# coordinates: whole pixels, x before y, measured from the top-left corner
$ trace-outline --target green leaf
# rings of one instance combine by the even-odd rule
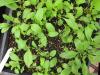
[[[10,59],[14,61],[19,61],[19,57],[14,53],[11,53],[10,55]]]
[[[29,68],[33,62],[33,58],[32,54],[30,50],[28,50],[24,55],[24,61],[27,67]]]
[[[57,67],[57,72],[60,73],[61,73],[62,69],[60,66],[58,69]]]
[[[77,52],[73,51],[65,51],[67,52],[62,52],[60,55],[61,58],[70,59],[75,58],[75,57],[77,54]]]
[[[85,75],[89,75],[88,72],[88,67],[85,62],[84,64],[83,62],[82,67],[82,74]]]
[[[87,1],[83,0],[76,0],[76,4],[80,5],[81,4],[85,3]]]
[[[7,30],[11,27],[6,23],[1,23],[0,26],[1,32],[4,33],[7,31],[9,31]]]
[[[11,32],[14,34],[15,38],[19,38],[20,36],[20,29],[18,24],[17,26],[15,26],[13,27]]]
[[[49,60],[46,60],[43,66],[44,68],[48,70],[50,68],[50,64]]]
[[[82,15],[83,13],[83,8],[81,7],[76,7],[77,12],[75,16],[78,17]]]
[[[75,42],[75,46],[78,51],[83,52],[83,51],[88,49],[90,44],[89,42],[85,40],[86,41],[82,41],[78,39],[75,39],[74,44]]]
[[[58,35],[58,33],[59,32],[55,31],[55,27],[50,23],[46,23],[46,28],[48,32],[48,34],[50,37],[54,37]]]
[[[57,63],[57,58],[52,58],[50,61],[50,67],[54,67]]]
[[[38,35],[39,39],[39,43],[40,45],[38,46],[42,47],[46,47],[47,45],[47,40],[46,36],[42,33],[39,33]]]
[[[69,27],[73,29],[74,30],[78,30],[78,26],[76,22],[71,19],[65,19],[65,20]]]
[[[12,9],[13,10],[17,9],[18,7],[15,1],[16,0],[0,0],[0,7],[3,6],[7,6],[7,7]]]
[[[46,5],[46,6],[50,11],[52,9],[53,5],[52,0],[47,0]]]
[[[27,31],[29,27],[30,26],[24,23],[23,22],[20,26],[20,29],[22,33],[27,32]]]
[[[35,18],[37,23],[40,23],[43,18],[44,13],[44,9],[43,8],[39,8],[36,13]]]
[[[82,30],[78,30],[77,32],[77,36],[80,40],[84,40],[85,36]]]
[[[50,56],[53,57],[56,55],[56,50],[52,50],[50,53]]]
[[[61,0],[56,0],[54,4],[54,8],[61,9],[63,8],[63,1]]]
[[[34,13],[30,11],[32,10],[28,8],[26,8],[25,10],[24,8],[23,15],[23,19],[27,19],[25,20],[31,19],[34,15]]]
[[[38,1],[39,0],[30,0],[30,2],[31,4],[36,5]]]
[[[17,39],[16,38],[16,42],[17,44],[19,49],[24,49],[25,51],[26,46],[27,48],[26,41],[27,40]]]
[[[92,3],[93,6],[95,10],[100,11],[100,7],[99,9],[100,5],[99,2],[100,4],[100,0],[93,0]]]
[[[42,32],[42,31],[39,25],[37,24],[31,24],[31,28],[33,32],[34,35],[36,35]]]
[[[62,70],[62,71],[60,75],[70,75],[71,71],[70,68],[69,68]]]
[[[91,29],[88,25],[85,29],[85,34],[87,39],[90,40],[92,35],[93,29]]]
[[[44,66],[45,60],[45,58],[40,57],[40,65],[43,66]]]
[[[15,19],[13,17],[5,14],[3,14],[3,17],[5,20],[12,21]]]
[[[32,42],[32,46],[35,48],[37,48],[37,46],[35,42],[33,40]]]

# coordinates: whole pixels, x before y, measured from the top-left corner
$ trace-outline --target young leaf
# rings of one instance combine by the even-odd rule
[[[14,53],[11,53],[10,55],[10,59],[14,61],[19,61],[19,57]]]
[[[52,58],[50,61],[50,67],[54,67],[57,63],[57,58]]]
[[[40,65],[43,66],[44,66],[45,60],[45,58],[40,57]]]
[[[67,69],[62,70],[61,74],[59,75],[70,75],[71,71],[69,68]]]
[[[30,50],[28,50],[24,55],[24,61],[27,67],[29,68],[33,62],[33,58],[32,54]]]
[[[52,0],[47,0],[46,5],[49,10],[51,10],[53,6]]]
[[[85,3],[85,0],[76,0],[76,4],[80,5],[81,4]]]
[[[61,0],[56,0],[54,4],[54,8],[61,9],[62,9],[63,5],[63,1]]]
[[[87,39],[90,40],[92,35],[93,29],[91,29],[88,25],[85,29],[85,34]]]
[[[17,43],[19,49],[24,49],[24,51],[27,45],[26,44],[26,40],[18,39],[16,39],[16,43]]]
[[[53,57],[56,55],[56,50],[52,50],[50,53],[50,56]]]
[[[58,35],[58,32],[55,31],[55,27],[50,23],[46,23],[46,28],[48,32],[48,34],[50,37],[54,37]]]
[[[60,55],[61,58],[70,59],[75,58],[75,57],[77,54],[77,52],[73,51],[65,51],[67,52],[62,52]]]
[[[83,8],[81,7],[76,7],[77,12],[75,16],[78,17],[82,15],[83,13]]]
[[[37,48],[37,46],[35,42],[33,40],[32,42],[32,46],[35,48]]]
[[[36,35],[42,32],[42,31],[39,25],[37,24],[32,24],[31,27],[32,30],[34,35]]]
[[[4,33],[7,31],[9,31],[7,30],[11,27],[6,23],[1,23],[0,26],[1,32]]]
[[[85,75],[89,75],[88,72],[88,68],[85,62],[84,64],[83,62],[82,67],[82,74]]]
[[[3,17],[5,20],[12,21],[15,19],[11,16],[4,14]]]
[[[74,30],[78,30],[78,26],[76,22],[74,21],[71,20],[73,19],[65,19],[65,20],[68,25],[68,26]]]

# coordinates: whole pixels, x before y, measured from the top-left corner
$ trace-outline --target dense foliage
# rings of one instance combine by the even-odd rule
[[[1,32],[3,33],[9,30],[9,28],[14,39],[15,44],[13,47],[13,51],[10,55],[10,59],[7,65],[6,66],[11,68],[15,73],[22,73],[26,71],[28,72],[32,72],[33,74],[31,75],[82,75],[90,75],[88,71],[88,61],[89,61],[94,64],[95,63],[100,61],[100,52],[98,49],[100,46],[100,26],[98,20],[99,22],[100,14],[100,0],[0,0],[0,6],[5,6],[9,8],[13,11],[12,16],[5,14],[3,16],[4,19],[11,22],[9,24],[5,23],[1,23],[0,26]]]

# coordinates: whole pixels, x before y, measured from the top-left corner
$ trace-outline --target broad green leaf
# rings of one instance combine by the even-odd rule
[[[50,56],[53,57],[56,55],[56,50],[52,50],[50,53]]]
[[[14,10],[18,8],[18,7],[15,1],[17,0],[0,0],[0,7],[3,6],[8,6],[6,7],[10,8]]]
[[[11,27],[6,23],[1,23],[0,26],[1,32],[4,33],[7,31],[9,31],[7,30]]]
[[[83,52],[83,51],[88,49],[90,44],[88,41],[82,41],[78,39],[75,39],[74,44],[75,42],[75,46],[78,51]]]
[[[56,66],[57,62],[57,58],[52,58],[50,61],[50,67],[52,67]]]
[[[3,17],[5,20],[12,21],[15,19],[11,16],[4,14]]]
[[[29,68],[33,62],[33,58],[32,54],[30,50],[28,50],[24,55],[24,61],[27,67]]]
[[[100,5],[100,0],[93,0],[92,3],[93,6],[95,10],[100,11],[100,7],[99,9]]]
[[[60,75],[70,75],[71,71],[71,70],[72,69],[68,68],[63,70],[62,71]]]
[[[17,26],[15,26],[13,27],[11,32],[14,34],[15,38],[19,38],[20,36],[20,29],[18,24]]]
[[[60,55],[61,58],[70,59],[75,58],[75,57],[77,54],[77,52],[73,51],[65,51],[67,52],[62,52]]]
[[[48,70],[50,68],[50,64],[49,60],[46,60],[43,66],[44,68]]]
[[[30,6],[31,4],[31,2],[29,1],[24,1],[23,7],[24,6]]]
[[[72,13],[68,13],[67,12],[66,17],[67,18],[73,21],[74,23],[75,19],[75,18],[73,14]],[[66,19],[64,20],[66,21]]]
[[[23,22],[20,26],[20,29],[22,33],[27,32],[27,31],[29,27],[30,26],[24,23]]]
[[[40,23],[43,18],[44,13],[44,9],[43,8],[39,8],[36,13],[35,18],[37,23]]]
[[[10,59],[14,61],[19,61],[19,57],[14,53],[12,52],[10,55]]]
[[[62,67],[65,69],[69,68],[69,65],[65,63],[64,64],[63,62]]]
[[[89,75],[88,72],[88,67],[85,62],[84,64],[83,62],[82,67],[82,74],[85,75]]]
[[[34,13],[30,11],[32,10],[27,8],[25,10],[24,8],[23,15],[23,19],[27,19],[25,20],[31,19],[34,15]]]
[[[52,0],[47,0],[46,5],[49,10],[51,10],[53,6]]]
[[[31,4],[36,5],[38,1],[39,0],[29,0]]]
[[[74,30],[78,30],[78,26],[76,22],[71,19],[65,19],[65,20],[69,27],[73,29]]]
[[[55,31],[55,27],[50,23],[46,23],[46,28],[48,32],[48,34],[50,37],[54,37],[58,35],[58,33],[59,32]]]
[[[76,4],[80,5],[81,4],[85,3],[87,1],[83,0],[76,0]]]
[[[39,25],[37,24],[31,24],[31,28],[33,32],[34,35],[36,35],[42,32],[42,31]]]
[[[60,73],[61,73],[62,69],[60,66],[58,69],[57,67],[57,72]]]
[[[56,0],[54,4],[54,8],[61,9],[63,8],[63,0]]]
[[[81,7],[76,7],[77,12],[75,16],[78,17],[82,15],[83,13],[83,8]]]
[[[44,66],[45,60],[45,58],[40,57],[40,65],[43,66]]]
[[[32,42],[32,46],[35,48],[37,48],[37,46],[35,42],[33,40]]]
[[[85,36],[82,30],[78,30],[77,32],[77,36],[80,40],[84,40]]]
[[[88,25],[85,29],[85,34],[87,39],[90,40],[92,35],[93,29],[91,29]]]
[[[17,74],[19,74],[19,69],[15,68],[14,72]]]
[[[17,44],[19,49],[24,49],[25,51],[26,46],[27,48],[26,41],[27,40],[17,39],[16,38],[16,42]]]
[[[39,33],[38,35],[39,39],[39,43],[40,45],[38,46],[42,47],[46,47],[47,45],[47,40],[46,36],[42,33]]]
[[[94,55],[88,55],[88,57],[92,64],[96,64],[96,63],[100,62],[100,55],[94,56],[96,55],[92,56]]]

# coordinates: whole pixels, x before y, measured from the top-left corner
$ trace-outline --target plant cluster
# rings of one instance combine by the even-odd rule
[[[3,17],[6,20],[11,22],[9,24],[5,23],[1,23],[0,26],[1,32],[3,33],[9,30],[11,30],[11,37],[15,38],[14,39],[14,44],[12,53],[10,54],[10,58],[8,64],[5,66],[11,68],[14,72],[18,74],[26,71],[32,73],[32,75],[90,75],[88,69],[88,64],[89,60],[93,64],[100,61],[100,52],[98,49],[100,46],[100,26],[98,20],[99,22],[100,14],[100,0],[0,0],[0,6],[5,6],[11,9],[13,12],[11,16],[4,14]]]

